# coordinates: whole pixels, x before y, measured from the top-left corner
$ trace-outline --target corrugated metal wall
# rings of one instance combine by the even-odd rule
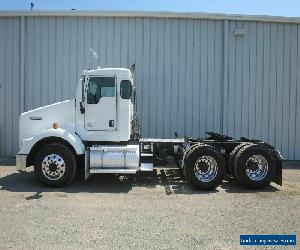
[[[124,17],[44,17],[0,18],[0,95],[1,99],[0,144],[0,156],[11,156],[16,153],[18,145],[17,133],[18,129],[17,117],[19,112],[73,97],[77,80],[82,70],[86,68],[94,68],[99,65],[103,67],[129,67],[136,62],[137,75],[138,106],[145,137],[172,137],[177,130],[180,135],[203,136],[206,130],[228,133],[233,136],[249,136],[268,141],[282,150],[284,157],[290,159],[300,159],[300,136],[296,134],[300,125],[300,99],[300,84],[300,26],[295,24],[282,24],[276,23],[174,18]],[[244,28],[246,33],[242,36],[234,36],[235,28]],[[24,60],[24,68],[19,66],[21,61]]]
[[[18,116],[20,112],[20,64],[20,18],[14,17],[8,17],[4,18],[0,18],[0,156],[12,156],[18,149]]]
[[[225,38],[228,42],[229,51],[228,70],[228,79],[224,88],[223,132],[237,137],[242,136],[248,136],[254,138],[259,138],[276,146],[282,153],[285,159],[296,159],[300,160],[300,52],[300,25],[294,24],[285,24],[254,22],[244,22],[230,21],[229,26],[229,31]],[[240,27],[246,28],[246,34],[242,37],[237,37],[233,36],[234,30]]]

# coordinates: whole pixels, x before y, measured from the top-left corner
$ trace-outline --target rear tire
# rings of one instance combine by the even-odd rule
[[[75,176],[76,170],[76,159],[73,153],[67,146],[56,143],[43,146],[38,152],[35,158],[34,167],[34,172],[38,180],[43,184],[47,186],[56,187],[60,187],[65,185],[71,182]]]
[[[252,143],[248,142],[244,142],[246,143],[242,143],[236,146],[229,155],[228,160],[228,167],[229,173],[233,175],[234,177],[234,160],[239,150],[240,150],[244,147],[248,145],[252,145]]]
[[[219,151],[213,147],[208,145],[203,144],[199,144],[197,147],[193,147],[187,155],[185,159],[184,174],[188,183],[202,190],[209,190],[214,189],[219,186],[223,179],[225,172],[225,163],[224,159]]]
[[[253,145],[248,145],[239,150],[234,160],[234,172],[235,176],[241,184],[247,188],[252,189],[256,189],[263,188],[269,186],[270,182],[272,181],[275,174],[275,170],[274,159],[267,149],[265,149],[258,145],[252,144]]]
[[[196,150],[196,149],[200,147],[205,146],[205,144],[203,143],[195,143],[197,144],[193,144],[188,150],[184,158],[184,165],[186,164],[186,160],[189,158],[190,154]]]

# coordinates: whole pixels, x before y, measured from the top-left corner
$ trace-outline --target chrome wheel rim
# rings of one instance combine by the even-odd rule
[[[62,157],[56,154],[49,154],[51,155],[47,155],[42,162],[42,171],[45,177],[50,180],[57,180],[61,178],[64,174],[66,169],[65,167],[65,163]]]
[[[213,180],[217,176],[218,170],[218,165],[216,161],[213,157],[205,155],[198,158],[195,164],[194,170],[196,178],[202,182],[209,182]]]
[[[246,173],[249,178],[254,181],[259,181],[263,179],[267,176],[268,170],[268,163],[267,159],[264,156],[260,155],[253,155],[247,160],[246,165]]]

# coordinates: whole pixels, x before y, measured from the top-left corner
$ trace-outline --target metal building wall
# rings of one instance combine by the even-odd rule
[[[224,92],[223,132],[236,137],[245,136],[261,139],[275,145],[282,153],[285,159],[293,160],[294,159],[300,160],[300,136],[299,132],[300,126],[300,24],[294,24],[271,23],[255,22],[246,22],[230,21],[228,25],[228,31],[225,37],[228,48],[228,77],[225,81]],[[235,29],[241,27],[245,28],[246,32],[244,36],[233,36]]]
[[[221,132],[221,94],[222,72],[223,21],[202,20],[150,18],[72,17],[28,17],[26,21],[25,84],[25,110],[29,110],[39,106],[70,98],[74,95],[75,86],[82,70],[88,68],[94,68],[99,65],[103,67],[129,67],[136,62],[136,78],[138,95],[138,106],[142,123],[144,136],[157,137],[172,137],[177,130],[181,135],[187,134],[198,136],[208,129]]]
[[[285,158],[292,159],[300,159],[300,138],[296,130],[300,127],[299,100],[300,62],[300,34],[299,25],[252,21],[216,20],[183,18],[131,17],[95,17],[27,16],[26,17],[0,18],[1,34],[8,34],[0,37],[0,82],[5,82],[4,87],[0,88],[1,101],[0,140],[0,156],[13,156],[17,150],[18,144],[17,134],[18,130],[17,116],[19,112],[74,97],[76,83],[82,70],[87,68],[104,67],[129,67],[136,62],[136,77],[138,96],[138,107],[145,137],[172,137],[177,130],[179,135],[204,136],[205,131],[223,132],[233,136],[249,136],[268,141],[281,149]],[[234,36],[235,28],[244,28],[246,33],[242,36]],[[24,58],[24,69],[18,65]]]
[[[12,156],[18,149],[18,116],[20,112],[20,60],[20,18],[16,17],[4,17],[0,19],[0,156]]]

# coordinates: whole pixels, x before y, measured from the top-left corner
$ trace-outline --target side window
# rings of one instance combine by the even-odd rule
[[[121,80],[120,89],[120,94],[123,99],[131,99],[132,91],[132,86],[130,81],[128,80],[123,80],[122,82]]]
[[[87,96],[87,104],[96,104],[99,102],[100,98],[107,97],[114,97],[115,95],[115,78],[113,77],[90,77],[88,85]]]

